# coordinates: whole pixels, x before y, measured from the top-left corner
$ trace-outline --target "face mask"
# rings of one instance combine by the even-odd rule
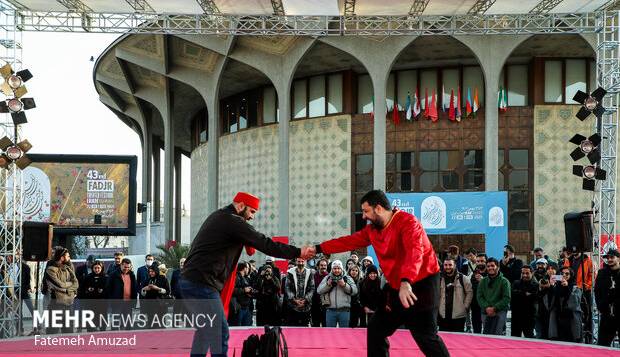
[[[147,260],[146,261],[146,266],[149,266],[150,267],[154,261],[155,260],[149,260],[151,259]]]

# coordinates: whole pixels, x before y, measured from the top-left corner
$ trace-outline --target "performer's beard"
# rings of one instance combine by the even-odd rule
[[[380,230],[384,227],[383,223],[380,217],[378,217],[374,219],[370,219],[371,224],[375,229]]]

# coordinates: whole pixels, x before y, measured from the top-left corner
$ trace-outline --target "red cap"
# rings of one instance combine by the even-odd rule
[[[259,198],[251,194],[244,192],[238,192],[235,196],[232,202],[236,202],[243,203],[247,206],[248,206],[257,210],[259,209],[259,202],[260,202]]]

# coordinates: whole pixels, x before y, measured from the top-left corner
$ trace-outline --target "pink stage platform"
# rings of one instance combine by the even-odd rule
[[[193,330],[152,330],[151,331],[111,332],[95,334],[99,336],[136,336],[136,346],[99,348],[86,346],[74,347],[47,347],[35,346],[33,337],[5,340],[0,340],[0,356],[17,356],[24,357],[45,355],[50,356],[143,356],[147,355],[166,356],[189,356]],[[620,356],[620,350],[587,345],[551,342],[547,341],[484,336],[467,334],[440,333],[452,356],[490,357],[529,356],[543,357],[574,356],[588,357],[609,356]],[[289,356],[294,357],[308,356],[331,357],[365,356],[366,329],[307,328],[283,328],[289,349]],[[390,338],[391,350],[390,356],[422,356],[407,330],[399,330]],[[249,334],[262,331],[256,328],[231,329],[229,356],[240,356],[243,341]],[[81,336],[88,340],[90,334],[82,333]]]

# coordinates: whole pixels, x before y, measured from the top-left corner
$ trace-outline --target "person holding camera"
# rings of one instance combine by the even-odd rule
[[[551,266],[547,266],[547,260],[542,258],[536,261],[537,269],[534,275],[539,283],[539,289],[537,299],[538,310],[536,316],[535,328],[536,334],[536,338],[541,339],[549,339],[549,332],[550,314],[555,301],[555,297],[553,292],[553,288],[555,284],[555,278],[556,270]]]
[[[281,288],[281,282],[279,276],[274,275],[273,269],[271,265],[265,265],[264,269],[260,269],[256,283],[256,322],[257,326],[262,326],[266,325],[273,326],[279,325],[280,321],[280,306],[278,294]]]
[[[343,269],[343,263],[339,260],[332,261],[332,269],[330,274],[323,279],[317,290],[318,293],[324,295],[322,298],[323,304],[327,306],[326,317],[326,323],[327,327],[349,327],[351,300],[351,296],[357,294],[357,287],[355,283],[350,277],[346,275]]]
[[[104,332],[105,328],[105,325],[100,324],[100,317],[106,313],[107,309],[107,305],[103,305],[103,301],[107,295],[106,287],[108,278],[104,271],[104,266],[102,262],[98,260],[95,260],[91,267],[91,272],[84,279],[84,283],[80,287],[80,295],[84,303],[82,306],[85,310],[92,310],[95,314],[95,319],[94,319],[96,327],[87,327],[87,332],[92,332],[98,329]]]
[[[306,260],[297,257],[295,261],[296,266],[288,270],[285,289],[286,299],[288,306],[288,317],[287,324],[291,326],[298,326],[307,327],[310,321],[310,317],[312,298],[314,291],[314,278],[311,270],[305,267]]]
[[[242,261],[237,264],[237,276],[234,287],[229,311],[228,322],[231,326],[252,326],[252,312],[250,309],[253,291],[254,291],[250,284],[249,280],[247,277],[249,270],[248,263]]]
[[[554,303],[550,313],[549,332],[549,337],[552,339],[569,342],[582,342],[582,311],[581,307],[582,291],[576,284],[576,280],[574,272],[570,267],[563,267],[561,270],[561,279],[556,282],[553,289],[554,299]]]

